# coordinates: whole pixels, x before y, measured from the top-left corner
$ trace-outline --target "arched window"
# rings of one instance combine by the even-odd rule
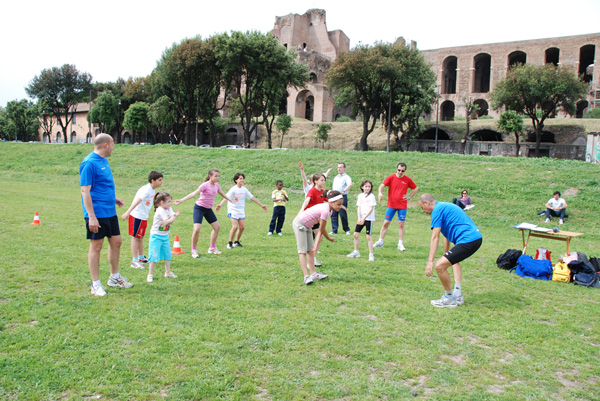
[[[583,81],[587,83],[592,82],[592,68],[587,68],[594,64],[595,52],[595,45],[585,45],[580,48],[579,67],[578,75],[583,75]]]
[[[454,120],[455,112],[455,106],[453,102],[451,101],[444,101],[441,106],[441,120],[444,121],[452,121]]]
[[[442,90],[442,94],[452,94],[456,93],[457,73],[457,57],[453,56],[449,56],[444,60],[443,65]]]
[[[527,54],[522,51],[514,51],[508,55],[508,59],[507,64],[509,68],[517,64],[526,64]]]
[[[71,134],[70,138],[70,142],[73,143],[77,142],[76,141],[76,138],[77,136],[75,131],[74,130]]]
[[[479,109],[476,113],[476,118],[482,117],[483,116],[488,115],[489,111],[489,107],[487,102],[482,99],[478,99],[474,101],[475,105],[479,106]]]
[[[545,54],[545,63],[548,64],[553,64],[558,67],[559,61],[560,50],[555,47],[553,47],[551,48],[546,49]]]
[[[474,57],[474,66],[473,89],[473,93],[485,93],[489,92],[490,87],[491,67],[491,55],[484,53],[480,53]]]

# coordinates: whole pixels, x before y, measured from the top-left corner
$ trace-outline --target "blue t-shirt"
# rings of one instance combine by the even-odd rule
[[[451,242],[455,244],[468,243],[482,238],[480,231],[468,215],[458,206],[451,203],[436,201],[431,216],[431,229],[441,227],[441,233]]]
[[[115,186],[111,170],[107,159],[100,156],[92,151],[81,163],[79,172],[80,176],[80,186],[91,185],[90,193],[92,200],[94,211],[97,218],[106,218],[116,216],[116,199]],[[90,218],[83,204],[83,197],[82,203],[84,218]]]

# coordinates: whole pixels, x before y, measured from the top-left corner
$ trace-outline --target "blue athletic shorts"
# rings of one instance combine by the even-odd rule
[[[193,220],[194,224],[202,224],[203,218],[205,218],[208,223],[211,224],[217,221],[217,218],[213,210],[208,208],[202,207],[195,204],[193,212]]]
[[[149,242],[149,253],[148,262],[158,262],[161,260],[171,260],[171,251],[170,246],[169,235],[165,235],[151,234]]]
[[[405,221],[407,212],[407,209],[403,209],[387,208],[385,214],[385,220],[388,221],[392,221],[393,218],[395,213],[398,212],[398,221]]]

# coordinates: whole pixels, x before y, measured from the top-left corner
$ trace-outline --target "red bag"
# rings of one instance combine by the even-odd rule
[[[543,248],[539,248],[536,250],[536,254],[535,259],[538,260],[551,260],[551,251]]]

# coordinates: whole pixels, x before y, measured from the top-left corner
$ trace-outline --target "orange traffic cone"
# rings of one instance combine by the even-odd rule
[[[174,246],[173,247],[172,254],[182,254],[186,252],[182,251],[179,239],[179,236],[175,236]]]
[[[41,224],[38,212],[36,210],[33,221],[33,222],[29,224],[34,225],[41,225]]]

